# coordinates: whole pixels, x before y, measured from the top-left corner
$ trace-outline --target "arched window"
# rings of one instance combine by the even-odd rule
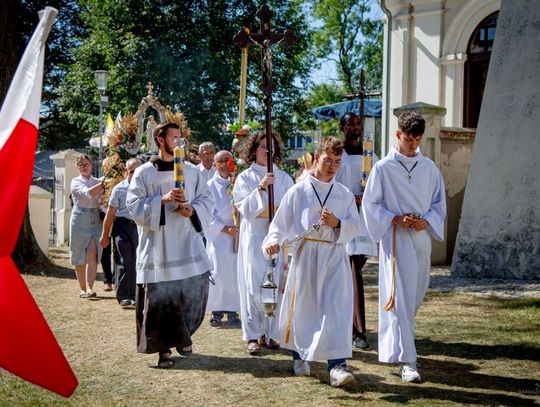
[[[488,70],[491,53],[495,35],[498,16],[498,12],[495,12],[483,20],[477,27],[471,36],[467,50],[467,60],[465,64],[464,99],[463,127],[477,128],[480,111]]]

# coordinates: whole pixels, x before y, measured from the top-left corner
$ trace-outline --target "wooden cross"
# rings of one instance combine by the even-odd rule
[[[377,91],[365,91],[365,74],[362,68],[360,71],[360,80],[359,87],[357,93],[345,95],[342,99],[350,100],[358,98],[359,100],[359,115],[362,125],[362,131],[364,131],[364,122],[365,118],[364,107],[365,99],[367,98],[381,96],[383,92]]]
[[[257,33],[252,33],[247,29],[243,29],[233,38],[234,42],[242,48],[255,45],[261,48],[261,55],[262,81],[259,85],[265,96],[263,100],[265,108],[265,120],[267,155],[267,172],[273,172],[273,146],[272,123],[272,94],[275,89],[274,83],[272,79],[272,45],[283,42],[289,49],[299,40],[289,29],[281,33],[275,33],[271,31],[271,18],[275,15],[266,3],[257,11],[256,15],[260,20],[260,31]],[[273,186],[269,184],[268,191],[269,221],[271,221],[274,215],[274,205]]]

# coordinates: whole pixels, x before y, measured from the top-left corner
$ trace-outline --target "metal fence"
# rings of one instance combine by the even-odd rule
[[[35,166],[34,167],[32,185],[35,185],[51,193],[52,195],[52,199],[50,211],[49,230],[49,245],[54,245],[56,240],[56,218],[55,203],[57,198],[61,199],[64,197],[58,196],[60,192],[63,196],[63,180],[57,179],[54,168],[50,169],[45,169]]]

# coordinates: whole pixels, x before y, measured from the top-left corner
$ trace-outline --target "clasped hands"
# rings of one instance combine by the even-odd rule
[[[399,216],[396,215],[393,219],[391,223],[406,229],[411,229],[417,231],[421,231],[427,229],[430,225],[428,221],[422,218],[418,218],[414,216],[408,214],[403,215]]]
[[[167,193],[163,196],[162,201],[163,204],[175,203],[179,206],[173,211],[179,213],[185,217],[190,217],[194,214],[194,210],[192,206],[186,203],[185,194],[185,190],[178,188],[173,188]]]

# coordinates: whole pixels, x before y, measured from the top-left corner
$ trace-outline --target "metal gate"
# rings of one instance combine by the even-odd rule
[[[50,169],[45,169],[35,166],[34,165],[32,184],[38,186],[43,189],[46,190],[52,194],[52,198],[50,211],[49,232],[49,245],[54,245],[56,240],[56,217],[55,204],[58,192],[59,190],[63,195],[63,180],[57,179],[54,168]]]

